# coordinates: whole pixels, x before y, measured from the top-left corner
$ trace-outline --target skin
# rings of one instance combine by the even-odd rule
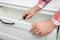
[[[56,27],[56,25],[50,20],[47,20],[38,22],[32,24],[32,29],[31,27],[30,32],[33,32],[31,33],[38,36],[42,36],[48,34],[53,31]]]
[[[36,5],[34,7],[29,9],[24,12],[23,16],[27,15],[28,13],[28,15],[25,20],[27,20],[33,17],[36,12],[40,10],[40,7]]]
[[[56,27],[56,25],[50,20],[47,20],[38,22],[32,24],[32,28],[30,30],[31,33],[38,36],[42,36],[47,34],[53,31]],[[33,17],[37,11],[41,10],[41,8],[39,6],[35,5],[34,7],[25,11],[23,16],[25,16],[27,13],[28,15],[25,20],[27,20]]]

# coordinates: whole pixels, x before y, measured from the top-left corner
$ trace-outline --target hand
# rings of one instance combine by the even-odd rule
[[[33,18],[32,17],[35,13],[36,12],[32,9],[34,8],[27,10],[23,13],[25,14],[22,16],[27,18],[23,18],[26,20],[31,19],[29,18]]]
[[[24,12],[23,18],[26,20],[30,19],[31,17],[32,19],[32,15],[33,17],[35,13],[41,9],[38,5],[35,5],[34,7]]]
[[[48,21],[42,21],[35,23],[32,24],[32,29],[31,27],[30,33],[31,31],[34,35],[41,36],[45,35],[53,31],[54,28],[56,28],[56,25],[50,20],[46,20]]]

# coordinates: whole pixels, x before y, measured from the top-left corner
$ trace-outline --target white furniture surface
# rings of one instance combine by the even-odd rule
[[[16,8],[21,9],[19,8],[21,5],[22,7],[32,7],[37,4],[38,0],[0,0],[0,5],[4,5],[5,3],[7,5],[9,4],[9,5],[19,6]],[[51,0],[51,2],[49,3],[43,8],[44,10],[52,11],[52,12],[47,13],[47,12],[42,10],[42,11],[40,11],[40,13],[45,13],[45,14],[54,15],[54,12],[57,11],[58,9],[60,9],[60,5],[59,4],[60,4],[60,0]],[[9,7],[10,7],[10,6]],[[13,7],[14,8],[14,7]],[[52,13],[53,12],[53,13]]]
[[[0,33],[1,33],[0,36],[1,38],[3,38],[3,39],[7,39],[7,38],[10,40],[10,38],[13,40],[15,37],[16,39],[23,39],[23,40],[56,40],[56,31],[57,31],[56,29],[55,30],[53,30],[53,32],[51,32],[51,33],[45,36],[42,37],[38,37],[30,33],[29,31],[26,30],[23,30],[23,28],[19,28],[19,27],[11,26],[12,25],[4,24],[4,23],[0,22]],[[17,10],[17,9],[9,8],[9,7],[0,7],[0,16],[1,16],[0,19],[1,19],[1,17],[6,17],[7,18],[13,19],[18,21],[23,21],[24,22],[24,20],[22,20],[22,15],[24,11],[23,10]],[[51,18],[51,15],[41,14],[38,13],[31,19],[27,21],[25,21],[29,23],[37,22],[37,21],[41,21],[41,20],[47,20]],[[24,26],[24,23],[22,24]],[[3,35],[2,37],[1,34]],[[8,22],[7,20],[6,22]],[[4,36],[3,34],[5,34]],[[10,36],[12,36],[12,38]],[[37,18],[37,19],[36,19]],[[4,20],[4,19],[3,20]],[[27,24],[26,25],[27,25]],[[21,27],[21,26],[20,26]],[[6,36],[7,35],[7,36]]]
[[[18,21],[22,21],[25,22],[24,20],[22,20],[22,15],[24,13],[25,10],[29,9],[30,7],[33,7],[37,3],[37,0],[0,0],[0,6],[2,6],[2,7],[0,7],[0,15],[1,17],[6,17],[7,18],[13,19]],[[25,30],[22,30],[21,28],[18,27],[14,27],[10,25],[7,25],[0,22],[0,37],[3,38],[7,40],[9,39],[9,40],[56,40],[56,32],[57,30],[55,29],[55,30],[53,30],[53,32],[50,33],[51,33],[45,36],[42,37],[37,37],[37,36],[33,35],[29,32]],[[37,21],[46,20],[50,19],[52,17],[51,15],[53,15],[55,11],[57,11],[60,8],[59,2],[60,3],[60,0],[57,1],[57,0],[53,0],[45,8],[43,8],[44,10],[42,10],[40,12],[36,13],[36,15],[32,19],[30,19],[31,20],[25,21],[29,23],[37,22]],[[47,9],[48,11],[46,11]],[[4,36],[3,34],[5,34]],[[48,13],[49,13],[49,16]],[[7,39],[7,38],[9,38]],[[36,19],[37,18],[37,19]],[[24,26],[24,25],[23,25]],[[7,36],[6,36],[7,35]]]
[[[29,7],[33,7],[36,3],[37,5],[38,0],[0,0],[0,2],[11,4],[16,5]],[[58,4],[60,4],[60,0],[53,0],[44,8],[48,10],[49,10],[49,9],[53,11],[58,10],[56,9],[60,9],[60,5]]]

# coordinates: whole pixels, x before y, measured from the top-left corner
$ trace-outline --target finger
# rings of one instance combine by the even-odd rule
[[[34,22],[32,25],[32,28],[30,30],[31,33],[36,27]]]
[[[30,19],[32,17],[30,13],[26,18],[26,20]]]
[[[25,20],[28,15],[27,13],[23,18]]]
[[[40,37],[44,36],[42,35],[44,34],[39,34]]]
[[[36,27],[32,32],[32,34],[36,34],[36,33],[38,30]]]
[[[27,12],[23,14],[23,18],[25,21],[26,18],[29,14]]]
[[[37,36],[41,36],[40,37],[44,35],[40,32],[41,33],[37,34]]]
[[[26,14],[27,13],[23,13],[22,17],[23,15],[23,18]]]
[[[42,35],[39,31],[38,33],[34,35],[39,36],[41,37]]]
[[[40,33],[40,31],[38,31],[34,34],[37,35],[41,34]]]
[[[36,24],[37,23],[32,23],[32,26],[35,26]]]
[[[35,35],[40,36],[42,36],[43,35],[39,29],[38,30],[35,34]]]

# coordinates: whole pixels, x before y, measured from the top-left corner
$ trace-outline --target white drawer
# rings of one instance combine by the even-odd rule
[[[12,38],[12,40],[14,39],[17,39],[18,40],[18,39],[24,39],[24,40],[55,40],[55,37],[56,37],[56,30],[53,31],[51,34],[48,35],[43,37],[39,37],[32,35],[30,32],[24,30],[13,27],[9,25],[5,25],[0,23],[0,37],[4,39],[4,38],[6,39],[10,37]],[[1,34],[3,35],[2,37]],[[8,35],[11,35],[11,36]],[[1,33],[2,32],[2,33]],[[3,37],[4,36],[4,37]]]
[[[6,25],[0,22],[0,32],[10,35],[14,37],[21,38],[25,40],[56,40],[56,29],[51,33],[48,35],[42,37],[38,37],[33,35],[29,32],[26,30],[21,30],[24,28],[14,27],[10,25]],[[0,15],[3,19],[3,17],[8,18],[12,20],[13,19],[19,21],[17,22],[23,21],[24,22],[22,19],[22,15],[24,11],[22,10],[15,9],[6,7],[0,7]],[[48,15],[36,13],[36,15],[31,19],[25,22],[30,23],[31,23],[43,20],[47,20],[51,18],[51,15]],[[24,26],[23,24],[25,23],[21,24]],[[27,23],[26,25],[28,25]],[[36,20],[36,18],[37,18],[37,19]]]
[[[0,40],[23,40],[23,39],[12,36],[2,32],[0,32]]]

